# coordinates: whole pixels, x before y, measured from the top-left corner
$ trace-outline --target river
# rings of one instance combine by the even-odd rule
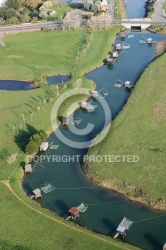
[[[145,14],[145,10],[144,5],[145,7],[146,0],[126,0],[126,13],[129,19],[138,18],[144,18]]]
[[[78,117],[82,122],[76,127],[83,130],[89,122],[94,122],[94,130],[89,134],[80,136],[71,132],[66,126],[60,126],[60,130],[65,137],[71,140],[70,146],[65,145],[62,141],[57,138],[56,133],[52,133],[48,139],[49,143],[54,142],[54,144],[59,145],[58,149],[48,149],[46,155],[50,157],[54,155],[61,158],[60,162],[56,159],[49,161],[45,158],[42,162],[38,162],[34,167],[33,175],[24,175],[23,187],[28,193],[32,193],[32,190],[42,187],[46,182],[52,184],[55,188],[52,192],[48,193],[42,192],[42,197],[39,201],[43,207],[47,208],[57,213],[65,219],[68,215],[68,211],[72,206],[77,206],[82,202],[88,206],[86,212],[80,214],[79,224],[92,230],[99,233],[111,236],[115,235],[117,227],[123,218],[125,216],[134,222],[127,234],[125,241],[132,244],[148,250],[161,249],[166,237],[166,214],[160,211],[156,211],[138,202],[126,201],[125,197],[113,191],[94,185],[87,179],[82,170],[79,162],[75,156],[85,154],[86,149],[73,148],[74,142],[85,142],[101,131],[104,125],[104,113],[102,107],[99,102],[92,100],[92,104],[98,105],[94,112],[86,112],[79,109],[74,112],[74,117]],[[97,90],[106,89],[108,94],[105,99],[112,111],[113,119],[118,114],[129,96],[124,87],[118,88],[115,87],[115,82],[119,79],[123,81],[129,80],[135,83],[139,75],[143,70],[153,59],[155,55],[155,47],[154,43],[151,47],[144,43],[139,43],[140,40],[146,40],[149,36],[155,41],[159,41],[164,39],[162,35],[151,34],[147,32],[135,33],[129,32],[126,36],[125,44],[129,49],[123,49],[118,59],[114,64],[113,69],[109,69],[105,64],[99,68],[88,73],[86,77],[95,81]],[[72,157],[65,162],[64,154]],[[119,36],[114,43],[121,43]]]

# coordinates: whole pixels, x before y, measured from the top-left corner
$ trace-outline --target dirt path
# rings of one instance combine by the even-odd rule
[[[87,232],[83,231],[80,229],[75,228],[68,224],[60,221],[40,211],[39,211],[36,209],[32,207],[22,200],[15,192],[12,188],[8,180],[2,180],[4,181],[0,181],[0,182],[4,184],[18,200],[27,207],[32,210],[43,216],[44,216],[51,220],[64,226],[76,231],[84,234],[97,239],[105,242],[111,245],[113,245],[122,249],[129,250],[131,249],[126,247],[123,246],[123,247],[115,243],[110,242],[105,239],[99,237],[91,234]]]

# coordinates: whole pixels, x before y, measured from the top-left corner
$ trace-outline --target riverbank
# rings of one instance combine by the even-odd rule
[[[164,194],[165,187],[163,178],[165,171],[164,164],[164,150],[165,146],[164,133],[165,110],[163,100],[165,99],[164,68],[166,58],[166,54],[151,63],[141,76],[134,91],[128,101],[126,105],[114,121],[107,137],[98,145],[90,149],[88,154],[96,156],[99,155],[111,155],[139,155],[139,162],[134,163],[126,162],[101,162],[87,162],[84,167],[87,175],[91,180],[99,185],[105,186],[122,193],[129,197],[131,199],[143,202],[151,207],[164,210],[166,209],[166,202]],[[128,130],[125,129],[129,126]]]

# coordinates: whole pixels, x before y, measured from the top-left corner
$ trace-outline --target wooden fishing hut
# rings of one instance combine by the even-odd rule
[[[27,173],[32,173],[32,165],[30,164],[26,164],[24,168],[24,172]]]
[[[125,40],[125,32],[120,32],[120,36],[121,40]]]
[[[73,207],[69,209],[71,210],[67,211],[70,213],[70,216],[72,220],[76,220],[77,217],[79,217],[79,209],[75,207]]]
[[[124,239],[125,235],[126,237],[127,230],[129,230],[129,229],[133,223],[134,222],[124,217],[123,219],[116,230],[117,232],[115,236],[114,237],[115,240],[119,235],[122,235]]]
[[[132,86],[130,81],[125,81],[125,88],[126,88],[130,89]]]
[[[87,109],[88,107],[88,103],[86,102],[81,102],[81,106],[79,106],[83,109]]]
[[[35,199],[40,198],[42,197],[41,192],[41,191],[38,187],[37,189],[33,190],[34,197]]]
[[[122,48],[121,44],[116,44],[116,50],[121,50]]]
[[[112,53],[112,57],[115,58],[119,57],[118,56],[118,51],[113,51]]]
[[[68,125],[69,123],[69,117],[66,116],[62,118],[61,123],[63,125]]]
[[[112,65],[114,61],[114,59],[113,58],[109,58],[108,60],[107,58],[107,66],[108,64]]]
[[[96,98],[98,96],[98,92],[93,90],[90,91],[90,96],[94,98]]]
[[[40,146],[40,151],[46,151],[48,149],[49,145],[49,143],[47,142],[42,142]]]

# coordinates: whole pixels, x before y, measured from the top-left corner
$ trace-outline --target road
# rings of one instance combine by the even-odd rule
[[[41,30],[41,28],[53,28],[51,29],[62,26],[63,22],[61,21],[56,21],[54,22],[50,22],[34,24],[25,24],[13,26],[4,26],[0,27],[0,33],[5,33],[20,32],[28,31]],[[166,25],[166,21],[165,20],[163,21],[142,21],[141,23],[144,24],[150,23],[151,24]],[[122,24],[129,23],[129,21],[113,20],[110,22],[113,24]],[[82,19],[81,26],[86,26],[87,24],[87,20],[83,20]],[[141,21],[137,21],[133,19],[132,22],[133,23],[137,25],[139,25]],[[106,21],[107,23],[107,20]]]
[[[165,21],[166,23],[166,18],[164,16],[163,9],[163,5],[165,1],[166,0],[157,0],[154,5],[154,14],[152,16],[152,20],[155,21]]]

